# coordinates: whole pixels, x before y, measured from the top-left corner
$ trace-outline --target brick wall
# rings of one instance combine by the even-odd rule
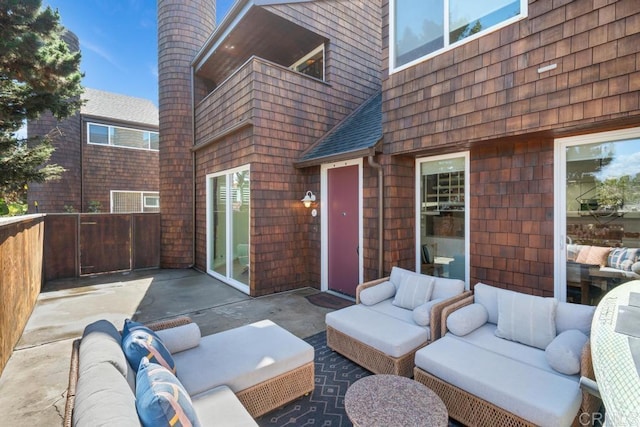
[[[158,49],[159,95],[160,196],[161,202],[161,266],[171,268],[179,268],[191,266],[194,258],[193,249],[194,232],[193,207],[193,162],[190,148],[194,145],[193,124],[193,107],[191,103],[191,72],[190,63],[215,27],[215,0],[205,0],[185,2],[180,0],[159,0],[158,5]]]

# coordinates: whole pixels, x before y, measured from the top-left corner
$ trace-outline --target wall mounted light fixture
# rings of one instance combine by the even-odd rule
[[[305,207],[305,208],[309,208],[313,206],[315,206],[316,198],[315,194],[311,191],[307,191],[304,197],[301,201]],[[316,216],[317,215],[317,211],[314,207],[311,212],[312,216]]]

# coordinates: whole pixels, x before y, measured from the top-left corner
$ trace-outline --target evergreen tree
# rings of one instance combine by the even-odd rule
[[[72,53],[62,38],[65,29],[59,24],[60,15],[49,7],[42,9],[41,0],[0,0],[0,198],[10,202],[25,197],[27,185],[31,182],[42,182],[59,177],[64,169],[57,165],[45,165],[54,149],[48,137],[21,138],[15,135],[27,119],[35,119],[47,109],[58,119],[63,119],[75,113],[81,105],[80,95],[82,91],[79,52]]]

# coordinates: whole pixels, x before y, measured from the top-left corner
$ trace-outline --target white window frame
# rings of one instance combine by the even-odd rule
[[[442,0],[444,3],[444,26],[443,31],[444,43],[444,47],[400,66],[396,66],[396,51],[395,47],[396,43],[395,31],[396,5],[397,0],[390,0],[389,5],[389,69],[390,74],[404,70],[457,47],[495,31],[500,29],[520,20],[527,18],[528,14],[528,0],[520,0],[520,5],[521,13],[518,15],[456,42],[451,44],[449,42],[449,4],[450,0]]]
[[[325,49],[325,45],[324,43],[319,46],[303,57],[290,66],[290,69],[297,72],[296,68],[307,60],[315,55],[319,52],[322,52],[323,61],[322,68],[322,76],[321,80],[325,82],[325,66],[326,60]],[[313,78],[315,77],[302,73],[300,73],[309,77]]]
[[[640,128],[632,128],[605,132],[555,139],[554,144],[554,256],[554,296],[561,301],[566,301],[567,296],[566,257],[567,236],[566,231],[567,226],[566,191],[566,148],[570,146],[610,142],[636,138],[640,138]]]
[[[225,187],[227,200],[232,200],[232,184],[229,179],[235,172],[248,171],[251,177],[251,168],[249,163],[238,167],[206,175],[206,239],[207,243],[206,250],[206,268],[208,274],[226,283],[244,293],[250,296],[250,286],[232,278],[231,271],[233,264],[229,262],[229,256],[234,253],[232,239],[227,238],[225,244],[225,249],[227,256],[226,269],[226,275],[224,276],[215,271],[211,263],[211,256],[210,252],[213,242],[213,236],[211,231],[213,226],[213,214],[211,211],[213,192],[212,179],[218,177],[225,177],[226,182]],[[227,208],[225,215],[226,226],[227,230],[231,230],[233,210]],[[248,231],[248,243],[250,248],[251,242],[251,230]],[[232,205],[227,203],[228,207]],[[248,190],[251,191],[251,186]]]
[[[148,208],[160,208],[160,202],[159,193],[155,195],[151,195],[147,193],[145,194],[147,195],[143,195],[143,207]],[[148,200],[154,200],[154,203],[148,203]]]
[[[416,158],[415,163],[415,234],[415,271],[420,273],[421,269],[422,260],[420,236],[421,236],[421,164],[431,162],[464,157],[465,177],[465,186],[464,190],[465,202],[464,220],[465,228],[464,238],[465,240],[465,288],[470,290],[470,187],[471,183],[470,176],[470,156],[468,151],[428,157],[424,157]]]
[[[87,144],[93,145],[114,147],[130,149],[136,150],[153,151],[158,152],[158,149],[151,148],[151,134],[158,134],[158,132],[141,129],[118,126],[109,125],[101,123],[91,122],[86,123],[87,140]],[[147,143],[147,148],[132,147],[128,146],[115,144],[112,140],[112,134],[111,129],[122,129],[130,131],[135,131],[142,132]],[[92,126],[98,126],[102,127],[107,128],[108,143],[106,144],[94,142],[91,141],[91,136],[90,127]]]

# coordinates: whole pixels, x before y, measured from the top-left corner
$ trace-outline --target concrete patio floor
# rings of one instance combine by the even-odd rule
[[[126,318],[148,322],[187,314],[198,324],[203,336],[264,319],[270,319],[299,337],[305,338],[325,329],[324,316],[331,310],[313,305],[305,297],[320,292],[316,289],[310,288],[253,298],[207,275],[191,269],[177,270],[150,270],[50,282],[44,288],[19,341],[0,378],[0,412],[10,424],[41,426],[62,426],[72,343],[75,338],[80,337],[85,326],[98,319],[108,319],[120,328]]]

